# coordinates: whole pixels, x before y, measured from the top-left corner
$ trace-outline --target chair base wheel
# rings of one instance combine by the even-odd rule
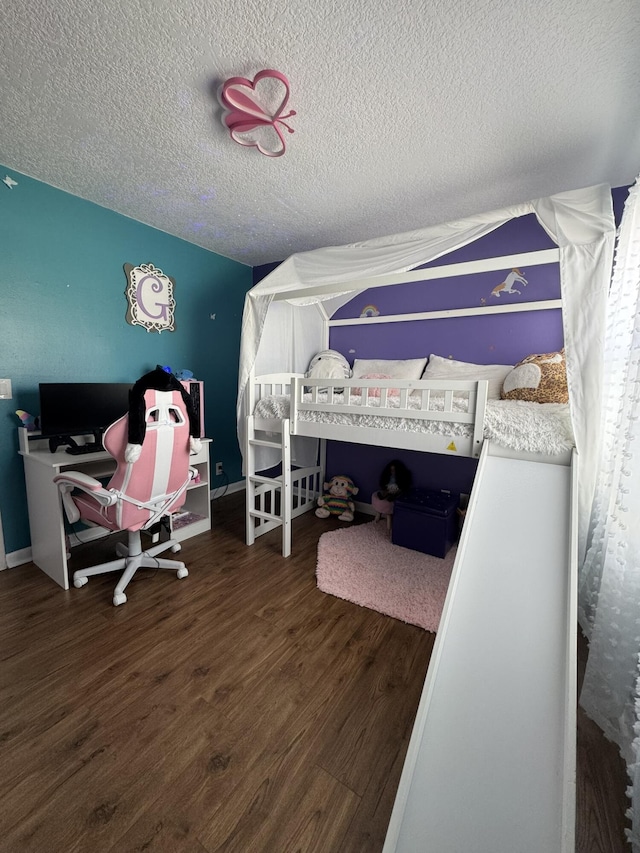
[[[181,551],[181,547],[182,547],[180,543],[177,543],[170,548],[170,549],[172,553],[177,553]]]
[[[126,602],[128,597],[123,593],[116,593],[113,598],[113,602],[114,606],[120,605]]]
[[[78,578],[74,578],[73,583],[75,588],[80,588],[87,584],[89,578],[85,577],[80,577]]]
[[[188,576],[188,571],[186,568],[182,568],[177,571],[177,579],[181,579]]]

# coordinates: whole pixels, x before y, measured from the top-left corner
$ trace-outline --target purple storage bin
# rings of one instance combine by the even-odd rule
[[[443,559],[457,539],[459,526],[457,511],[459,503],[459,495],[444,491],[437,491],[422,489],[413,489],[404,496],[395,500],[392,531],[392,542],[397,545],[426,553]]]

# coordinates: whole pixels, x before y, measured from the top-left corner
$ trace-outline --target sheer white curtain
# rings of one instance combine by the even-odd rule
[[[640,217],[639,184],[637,180],[628,196],[618,238],[610,296],[608,303],[604,356],[603,420],[599,469],[589,529],[589,546],[580,576],[579,603],[581,624],[589,640],[589,656],[580,701],[586,712],[619,747],[629,769],[632,829],[629,836],[635,853],[640,853],[640,685],[638,668],[640,649]]]

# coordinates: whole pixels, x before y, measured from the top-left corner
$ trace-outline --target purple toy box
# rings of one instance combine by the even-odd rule
[[[459,522],[457,512],[460,497],[447,491],[434,491],[423,489],[413,489],[406,495],[397,499],[394,506],[392,533],[392,543],[438,557],[444,558],[457,539]]]

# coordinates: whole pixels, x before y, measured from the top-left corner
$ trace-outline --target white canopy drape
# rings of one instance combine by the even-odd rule
[[[576,446],[580,455],[579,532],[580,556],[584,554],[589,514],[595,479],[595,455],[599,438],[599,418],[593,416],[601,404],[602,364],[606,298],[611,276],[615,230],[610,186],[602,185],[568,192],[440,225],[364,242],[294,254],[247,293],[243,315],[237,411],[239,444],[243,451],[245,436],[245,389],[252,370],[257,374],[278,371],[304,372],[312,356],[324,346],[322,317],[315,303],[326,299],[325,308],[330,317],[337,307],[361,291],[376,285],[372,277],[414,269],[464,246],[485,235],[511,219],[534,212],[543,228],[559,247],[565,345],[570,399]],[[292,295],[292,301],[285,301],[287,292]]]

